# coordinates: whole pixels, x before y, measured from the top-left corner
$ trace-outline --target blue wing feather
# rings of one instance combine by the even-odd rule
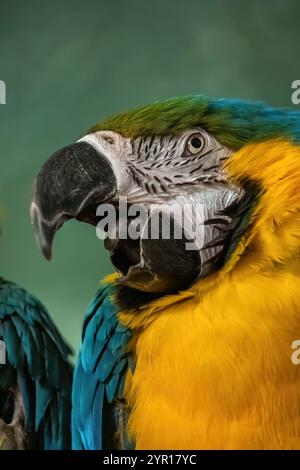
[[[125,348],[131,337],[131,333],[119,323],[117,316],[117,310],[111,299],[113,287],[108,285],[99,290],[88,308],[83,330],[82,345],[74,375],[73,394],[72,429],[73,449],[99,450],[106,448],[114,448],[114,433],[117,429],[111,429],[114,422],[114,410],[113,403],[116,398],[122,398],[123,389],[125,376],[128,368],[128,355]]]
[[[15,284],[2,280],[0,280],[0,337],[4,340],[7,352],[7,364],[1,366],[0,383],[0,388],[6,389],[18,385],[23,399],[25,415],[25,426],[28,433],[28,446],[43,449],[70,449],[71,441],[70,423],[72,368],[67,360],[71,352],[69,347],[63,340],[44,307],[36,298]]]

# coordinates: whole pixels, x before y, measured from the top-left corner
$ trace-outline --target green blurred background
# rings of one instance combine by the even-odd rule
[[[57,1],[10,1],[0,0],[0,79],[5,81],[7,86],[7,105],[0,105],[0,206],[4,208],[0,254],[1,275],[18,282],[37,295],[46,305],[65,336],[76,350],[79,346],[81,326],[86,305],[97,289],[99,281],[111,268],[107,254],[91,227],[73,222],[68,223],[56,238],[53,261],[49,263],[42,258],[36,246],[29,221],[28,210],[34,177],[44,160],[57,149],[74,141],[94,123],[107,115],[154,100],[182,94],[199,93],[226,97],[231,96],[263,100],[275,105],[290,106],[291,82],[300,78],[299,62],[300,42],[299,38],[300,0],[176,0],[138,0],[116,1],[90,0]]]

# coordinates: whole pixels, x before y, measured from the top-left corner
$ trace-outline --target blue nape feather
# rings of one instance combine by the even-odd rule
[[[31,449],[56,450],[67,449],[71,447],[71,396],[72,368],[68,361],[71,351],[60,335],[44,307],[37,299],[15,284],[0,279],[0,339],[4,341],[6,349],[7,361],[5,365],[0,366],[0,390],[14,389],[17,385],[23,398],[25,418],[26,448]]]

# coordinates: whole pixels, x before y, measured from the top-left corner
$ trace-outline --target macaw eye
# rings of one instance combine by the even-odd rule
[[[186,144],[185,153],[185,154],[188,153],[192,155],[196,155],[202,151],[205,145],[205,141],[203,136],[200,134],[194,134],[189,137],[189,138]]]
[[[7,425],[11,423],[13,419],[14,411],[14,395],[12,391],[0,391],[0,417],[4,422]]]

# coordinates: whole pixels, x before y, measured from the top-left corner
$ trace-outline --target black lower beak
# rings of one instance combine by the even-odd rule
[[[37,240],[42,252],[47,259],[51,259],[52,243],[56,232],[67,219],[75,218],[90,223],[95,223],[96,207],[103,202],[109,200],[117,193],[117,182],[111,166],[105,157],[97,152],[93,146],[85,142],[78,142],[60,150],[48,159],[37,176],[31,208],[31,218],[35,228]]]

